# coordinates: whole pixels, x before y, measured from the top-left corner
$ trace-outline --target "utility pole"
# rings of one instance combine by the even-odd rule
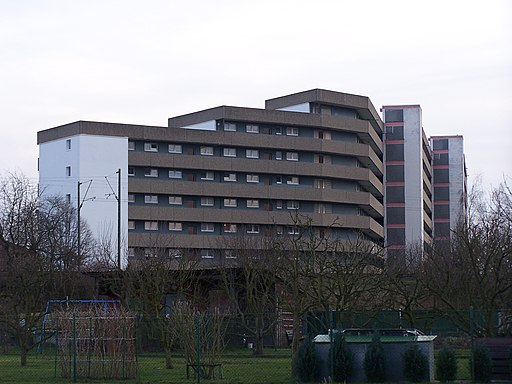
[[[86,191],[83,201],[82,202],[81,195],[81,185],[85,183],[83,183],[79,181],[77,183],[77,252],[78,260],[80,260],[81,246],[81,224],[80,213],[84,202],[86,201],[86,197],[91,186],[92,182],[92,180],[88,180],[89,185]],[[96,198],[94,197],[87,199],[88,200],[93,200]]]
[[[118,230],[117,237],[117,249],[118,269],[121,270],[121,169],[119,168],[117,172],[118,176],[118,192],[117,196],[118,210],[118,218],[117,232]]]
[[[77,255],[77,259],[80,260],[80,232],[80,216],[81,204],[80,191],[81,183],[79,180],[77,183]]]

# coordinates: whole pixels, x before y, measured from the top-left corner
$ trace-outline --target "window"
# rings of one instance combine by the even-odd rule
[[[287,209],[299,209],[299,202],[297,201],[287,201]]]
[[[67,166],[66,169],[66,176],[70,177],[71,175],[71,166]]]
[[[153,248],[144,248],[144,257],[147,259],[157,256],[157,250]]]
[[[248,199],[247,202],[247,207],[250,208],[259,208],[259,200],[253,199]]]
[[[214,251],[211,249],[202,249],[201,252],[201,258],[208,259],[213,259],[214,257]]]
[[[214,224],[212,223],[201,223],[201,232],[214,232]]]
[[[323,189],[326,188],[326,184],[325,180],[321,179],[315,179],[314,182],[314,187],[319,189]]]
[[[276,209],[281,209],[283,208],[283,204],[282,200],[277,200],[276,203]]]
[[[276,184],[282,184],[283,182],[283,177],[281,176],[276,176]]]
[[[275,159],[278,160],[282,160],[282,153],[281,151],[277,151],[275,155]]]
[[[259,126],[257,125],[247,125],[246,128],[246,132],[251,133],[259,133]]]
[[[169,248],[168,253],[169,251],[169,257],[172,258],[180,258],[182,257],[182,253],[180,249],[173,248]]]
[[[145,230],[150,231],[157,231],[158,229],[158,222],[156,221],[145,221],[145,222],[144,226]]]
[[[227,157],[236,157],[236,149],[234,148],[224,148],[223,153],[224,156]]]
[[[131,247],[128,247],[128,257],[131,258],[135,257],[135,248]]]
[[[227,259],[236,259],[237,257],[234,250],[224,250],[224,257]]]
[[[298,185],[299,183],[299,177],[297,176],[291,176],[287,177],[287,184],[292,185]]]
[[[401,109],[386,109],[385,112],[385,122],[403,122],[403,110]]]
[[[182,197],[180,196],[169,196],[168,200],[170,205],[182,205]]]
[[[237,130],[236,125],[235,123],[231,123],[225,122],[224,125],[224,131],[235,131]]]
[[[169,170],[169,178],[181,179],[182,177],[182,171],[178,170]]]
[[[278,135],[282,135],[282,128],[280,127],[276,127],[275,130],[275,134]]]
[[[69,204],[71,203],[71,194],[66,194],[66,203]]]
[[[227,207],[236,207],[237,205],[237,200],[232,198],[225,198],[224,201],[224,206]]]
[[[316,213],[324,214],[327,213],[327,209],[325,205],[321,203],[317,204],[316,203],[314,209]]]
[[[135,176],[135,171],[134,167],[128,167],[128,176]]]
[[[214,172],[212,171],[206,171],[202,174],[201,179],[202,180],[214,180]]]
[[[209,146],[201,146],[200,149],[200,154],[202,155],[209,156],[213,156],[214,152],[213,147]]]
[[[158,204],[158,196],[156,195],[145,195],[145,203],[148,204]]]
[[[299,129],[296,127],[287,127],[286,130],[286,135],[293,136],[298,136],[299,134]]]
[[[158,144],[154,143],[145,143],[144,146],[144,151],[151,152],[158,152]]]
[[[71,150],[71,139],[67,139],[66,142],[66,149],[67,151]]]
[[[182,223],[180,222],[169,222],[168,227],[170,232],[171,231],[182,231]]]
[[[236,182],[237,178],[235,173],[225,173],[223,179],[224,181],[229,182]]]
[[[252,174],[248,174],[246,177],[246,181],[248,182],[257,183],[259,182],[259,176],[257,175]]]
[[[135,203],[135,195],[133,194],[128,194],[128,203]]]
[[[283,233],[283,226],[276,226],[276,234],[278,235],[282,235]]]
[[[135,149],[135,142],[131,141],[128,141],[128,150],[130,151],[134,151]]]
[[[182,145],[176,144],[169,144],[168,147],[168,152],[171,153],[182,153]]]
[[[226,233],[236,233],[237,231],[237,224],[223,224],[223,232]]]
[[[258,234],[260,230],[259,225],[255,224],[251,224],[247,226],[247,233],[252,234]]]
[[[296,152],[287,152],[286,155],[286,160],[291,161],[298,161],[299,157],[298,153]]]
[[[246,157],[249,158],[259,158],[259,151],[257,150],[251,149],[247,149],[246,152]]]
[[[299,233],[299,228],[295,227],[291,226],[293,227],[288,227],[288,234],[291,235],[298,235]]]
[[[214,204],[214,198],[212,197],[201,197],[201,206],[213,206]]]
[[[128,230],[134,230],[135,228],[135,221],[131,220],[129,220],[128,223]]]
[[[147,168],[146,170],[145,168],[145,174],[143,174],[147,177],[158,177],[158,169],[151,169]]]
[[[394,134],[394,126],[386,126],[385,129],[385,133],[388,134]]]

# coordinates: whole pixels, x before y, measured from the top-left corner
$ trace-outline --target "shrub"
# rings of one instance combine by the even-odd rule
[[[508,359],[509,363],[509,368],[512,373],[512,346],[510,346],[509,349]]]
[[[341,334],[337,333],[338,334],[334,334],[333,345],[329,352],[329,364],[330,372],[332,372],[332,377],[334,381],[339,382],[344,382],[348,381],[351,376],[353,368],[353,354],[349,349],[346,342],[345,338]]]
[[[455,380],[457,373],[457,363],[455,354],[454,350],[446,345],[445,344],[440,351],[437,358],[436,365],[436,379],[442,382],[451,381]]]
[[[488,350],[486,346],[482,345],[477,345],[473,350],[473,359],[470,359],[470,370],[472,366],[472,362],[474,362],[474,376],[474,380],[480,382],[488,382],[491,380],[492,370],[492,365],[490,355]]]
[[[404,375],[409,381],[414,382],[420,382],[426,379],[428,369],[428,362],[427,358],[423,352],[419,349],[417,345],[412,345],[403,355],[404,371]]]
[[[320,370],[320,363],[312,340],[308,338],[303,341],[299,348],[294,365],[294,371],[297,378],[302,382],[309,382],[314,381],[318,378]]]
[[[369,346],[365,354],[364,361],[364,368],[366,376],[368,382],[380,383],[385,381],[385,355],[383,347],[380,339],[380,335],[377,331],[372,338],[372,342]]]

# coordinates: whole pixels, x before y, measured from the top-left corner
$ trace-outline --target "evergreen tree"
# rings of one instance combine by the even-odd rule
[[[428,362],[427,358],[423,352],[419,349],[417,345],[413,345],[405,352],[403,356],[404,368],[404,375],[409,381],[414,382],[420,382],[426,379],[428,369]]]
[[[345,382],[349,380],[351,376],[353,368],[353,355],[349,348],[343,335],[339,333],[334,334],[332,349],[329,352],[329,367],[334,381],[339,382]]]
[[[454,350],[450,348],[445,344],[439,353],[436,363],[436,379],[442,382],[451,381],[455,380],[457,373],[457,363],[455,354]]]
[[[294,366],[295,376],[302,382],[310,382],[314,381],[318,378],[320,370],[319,362],[320,362],[316,352],[315,347],[311,339],[308,338],[303,341],[298,350],[297,355]]]
[[[365,355],[364,362],[364,368],[366,376],[368,382],[380,383],[385,381],[386,372],[385,371],[385,365],[386,363],[384,350],[380,339],[380,335],[378,332],[374,332],[372,339],[372,343],[369,345]]]

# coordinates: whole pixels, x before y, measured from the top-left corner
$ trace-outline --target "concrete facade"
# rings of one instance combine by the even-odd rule
[[[317,89],[268,100],[265,109],[222,106],[168,119],[168,127],[145,126],[81,121],[38,132],[38,143],[40,147],[40,183],[50,191],[70,195],[71,202],[75,201],[77,183],[112,174],[121,167],[123,178],[123,207],[127,206],[127,215],[123,215],[123,225],[127,230],[128,256],[137,258],[151,255],[157,247],[165,256],[176,257],[187,251],[203,262],[211,263],[237,257],[229,246],[229,240],[241,235],[255,238],[293,234],[293,215],[297,213],[311,217],[313,228],[341,240],[350,240],[361,233],[369,242],[382,243],[384,236],[383,222],[384,208],[382,121],[367,97]],[[98,198],[83,204],[83,217],[96,223],[115,219],[115,211],[108,210],[105,198],[100,205]],[[77,154],[66,152],[66,141],[78,140]],[[65,174],[68,162],[72,168],[71,177]],[[111,189],[93,192],[96,197],[106,193]],[[328,229],[335,221],[340,224]]]
[[[384,181],[386,190],[385,207],[386,211],[385,216],[386,245],[388,250],[388,255],[403,253],[405,250],[414,249],[424,250],[430,248],[432,244],[432,218],[431,151],[422,126],[422,113],[420,105],[406,105],[404,106],[386,106],[382,107],[385,126],[384,142],[385,152],[384,159],[386,171]]]
[[[127,137],[78,133],[43,142],[39,146],[39,185],[41,193],[48,196],[59,195],[63,197],[74,206],[81,205],[80,213],[82,217],[86,218],[87,224],[97,238],[112,238],[111,249],[117,249],[117,226],[118,204],[116,198],[113,194],[118,192],[118,176],[116,172],[121,168],[121,237],[125,245],[128,237],[127,219],[128,215],[128,205],[127,201],[128,191],[128,180],[126,172],[128,165],[127,149],[128,143]],[[126,266],[126,248],[122,252],[122,264]],[[78,188],[80,188],[80,204],[78,200]]]
[[[463,137],[459,135],[454,136],[434,136],[430,137],[430,142],[433,149],[433,175],[434,197],[434,237],[436,241],[449,241],[453,236],[453,231],[466,216],[467,204],[467,176],[465,159],[463,147]]]

